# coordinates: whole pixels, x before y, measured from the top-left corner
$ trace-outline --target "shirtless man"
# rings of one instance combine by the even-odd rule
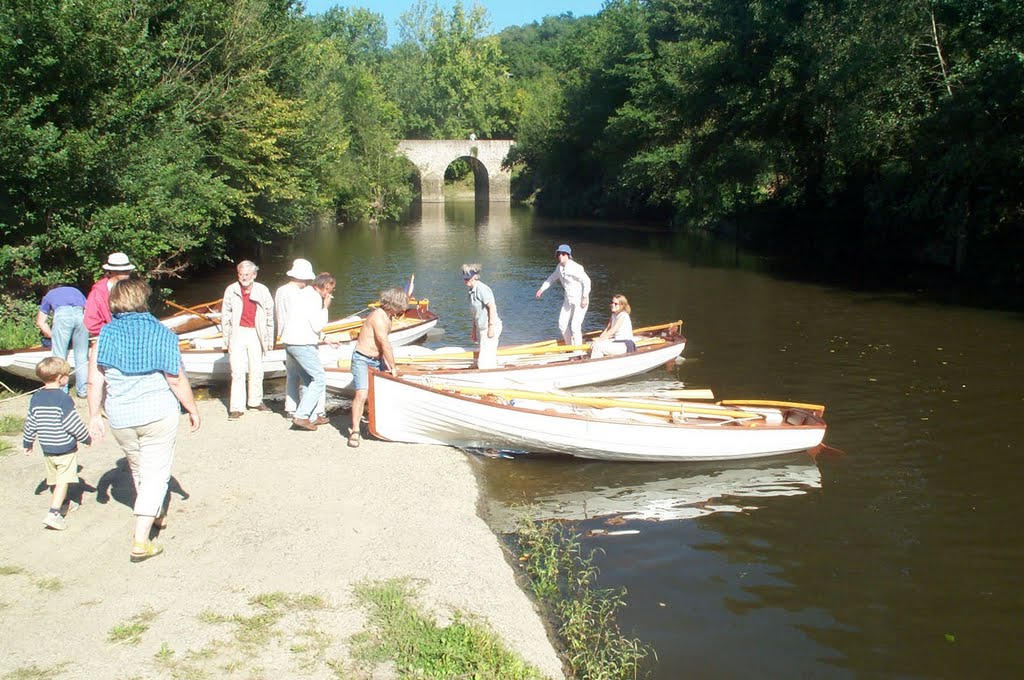
[[[380,307],[371,312],[363,323],[352,355],[351,366],[355,395],[352,401],[352,425],[349,430],[348,447],[356,447],[360,446],[360,426],[368,389],[369,367],[390,372],[393,376],[397,376],[398,372],[391,345],[388,338],[392,327],[392,319],[403,314],[408,306],[408,295],[399,288],[391,288],[382,292],[380,296]]]

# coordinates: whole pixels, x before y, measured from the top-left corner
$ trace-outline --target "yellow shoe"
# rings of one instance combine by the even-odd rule
[[[132,549],[130,555],[130,562],[135,563],[142,562],[163,552],[163,546],[152,542],[133,542]]]

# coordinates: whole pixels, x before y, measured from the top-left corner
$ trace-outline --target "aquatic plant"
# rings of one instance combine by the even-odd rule
[[[641,668],[641,661],[654,651],[635,639],[626,637],[618,626],[617,613],[625,604],[626,589],[601,589],[596,586],[598,570],[594,564],[594,551],[584,554],[578,535],[562,524],[554,521],[538,522],[525,515],[517,522],[516,539],[520,562],[529,578],[532,590],[556,621],[559,636],[573,677],[583,680],[596,680],[636,678],[646,674]]]

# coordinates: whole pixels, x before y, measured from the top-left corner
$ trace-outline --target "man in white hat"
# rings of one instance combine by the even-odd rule
[[[101,266],[107,273],[93,285],[86,300],[84,316],[84,322],[90,336],[96,336],[104,325],[111,321],[111,315],[109,307],[109,294],[112,287],[119,281],[127,279],[136,268],[130,261],[127,255],[122,252],[114,252],[109,255],[106,263]]]
[[[591,290],[591,281],[581,264],[572,259],[572,251],[569,245],[562,244],[557,247],[555,255],[558,263],[552,274],[547,278],[536,292],[535,297],[539,300],[543,293],[557,281],[562,284],[564,291],[564,301],[559,315],[558,326],[566,344],[575,345],[582,345],[582,325],[589,303],[589,297]]]
[[[309,286],[317,278],[309,260],[294,259],[291,269],[286,274],[290,280],[275,291],[275,316],[278,337],[286,351],[286,390],[285,411],[294,413],[293,425],[298,429],[315,430],[317,425],[326,423],[328,419],[315,416],[322,391],[318,382],[300,396],[300,384],[304,373],[312,373],[303,366],[308,363],[310,369],[315,369],[320,360],[317,348],[322,328],[326,323],[327,312],[322,297]]]

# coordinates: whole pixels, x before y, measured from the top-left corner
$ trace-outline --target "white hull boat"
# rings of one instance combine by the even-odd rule
[[[814,449],[822,443],[826,428],[823,406],[782,402],[746,401],[722,401],[712,404],[632,399],[587,398],[583,396],[447,385],[441,388],[372,371],[368,396],[370,429],[375,436],[390,441],[566,454],[582,458],[613,461],[719,461],[761,457]]]
[[[416,380],[429,378],[453,384],[500,388],[526,387],[533,389],[567,388],[618,380],[641,374],[663,365],[670,365],[678,359],[685,347],[685,338],[677,332],[681,321],[636,331],[636,352],[593,359],[588,356],[589,345],[565,346],[549,341],[499,349],[500,368],[478,369],[472,367],[473,353],[454,348],[433,351],[420,347],[394,351],[401,376]],[[327,384],[329,391],[350,392],[352,380],[348,360],[346,356],[336,368],[327,367]]]
[[[223,342],[220,338],[213,340],[196,339],[195,343],[201,347],[213,342],[221,347],[216,349],[182,349],[182,360],[192,385],[200,385],[230,381],[230,363],[227,351],[222,347]],[[425,308],[414,307],[409,309],[404,315],[395,319],[389,339],[394,346],[402,346],[418,341],[438,324],[438,316]],[[327,341],[317,346],[321,362],[326,367],[336,366],[341,361],[350,359],[354,345],[353,335],[357,335],[363,319],[356,316],[349,324],[344,320],[330,324],[343,327],[327,334]],[[263,356],[264,379],[282,378],[286,373],[285,364],[286,352],[282,346],[277,346]]]
[[[204,303],[190,308],[185,308],[173,315],[160,318],[160,323],[176,333],[183,341],[209,334],[219,332],[220,310],[221,300]],[[39,346],[0,351],[0,369],[22,378],[38,381],[35,371],[36,365],[44,358],[51,355],[51,349]],[[66,359],[74,369],[74,354],[72,351]]]
[[[217,332],[208,327],[200,331],[192,331],[200,337],[182,337],[182,362],[193,386],[229,381],[230,377],[230,362],[221,337],[208,335]],[[395,319],[394,328],[389,338],[393,345],[400,346],[418,341],[437,325],[439,318],[424,305],[413,306],[402,316]],[[318,347],[321,360],[325,366],[336,366],[340,360],[349,361],[353,345],[353,328],[356,334],[362,322],[361,316],[329,323],[327,339],[338,344],[336,348],[325,342]],[[38,381],[34,370],[39,361],[52,354],[50,349],[38,348],[0,352],[0,369],[23,378]],[[279,346],[267,353],[263,361],[265,380],[285,376],[285,350]],[[166,325],[168,320],[183,318],[177,315],[160,321]],[[73,352],[67,361],[74,367]]]

